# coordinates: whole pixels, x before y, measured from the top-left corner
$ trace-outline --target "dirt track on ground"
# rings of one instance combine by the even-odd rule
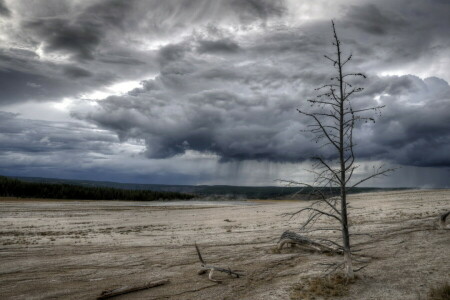
[[[302,219],[290,219],[283,215],[305,206],[305,202],[259,202],[255,205],[211,204],[188,206],[141,206],[124,202],[31,201],[2,199],[0,203],[0,294],[2,299],[94,299],[104,290],[168,277],[172,281],[167,285],[114,298],[123,299],[288,299],[293,285],[307,277],[321,274],[323,268],[318,263],[339,261],[341,257],[308,252],[295,248],[287,248],[278,253],[274,249],[279,236],[284,230],[297,228]],[[349,295],[340,299],[422,299],[429,287],[437,283],[450,280],[450,230],[438,230],[436,226],[437,215],[450,209],[450,190],[388,192],[352,195],[350,217],[353,233],[370,233],[371,237],[364,235],[355,235],[352,240],[353,246],[366,249],[361,253],[371,258],[367,267],[361,272],[359,280],[351,286]],[[209,281],[206,275],[198,276],[199,264],[193,243],[198,243],[205,259],[208,263],[240,270],[246,275],[238,280],[216,273],[215,278],[224,280],[220,285]]]

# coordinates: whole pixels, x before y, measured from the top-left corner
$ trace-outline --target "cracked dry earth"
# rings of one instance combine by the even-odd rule
[[[136,285],[157,279],[170,278],[170,284],[113,298],[115,299],[290,299],[292,287],[307,277],[320,275],[324,268],[319,263],[340,261],[341,257],[308,252],[297,247],[275,251],[277,239],[284,230],[297,228],[303,217],[290,219],[282,215],[306,206],[306,201],[270,201],[235,203],[194,203],[190,205],[173,203],[161,206],[150,206],[145,203],[90,201],[65,201],[19,200],[4,198],[0,200],[0,299],[95,299],[103,290],[129,285]],[[369,264],[360,273],[360,279],[350,287],[349,294],[339,299],[424,299],[430,286],[450,280],[450,230],[437,230],[436,221],[439,214],[450,209],[450,190],[412,190],[351,195],[350,200],[350,219],[352,232],[362,234],[353,236],[352,243],[355,248],[364,248],[360,253]],[[246,275],[238,279],[215,273],[214,277],[224,281],[220,284],[209,281],[206,275],[197,275],[200,266],[193,243],[197,242],[207,263],[242,271]],[[371,233],[370,237],[360,233]]]

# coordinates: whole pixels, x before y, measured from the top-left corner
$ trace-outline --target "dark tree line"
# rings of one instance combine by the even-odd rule
[[[179,199],[186,200],[194,198],[194,195],[171,192],[166,192],[146,190],[130,190],[102,187],[89,187],[66,184],[60,184],[38,183],[26,182],[6,177],[0,176],[0,196],[7,197],[34,198],[67,199],[92,200],[125,200],[144,201],[167,200]]]

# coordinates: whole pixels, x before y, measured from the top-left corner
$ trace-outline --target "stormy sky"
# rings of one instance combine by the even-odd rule
[[[450,0],[320,0],[316,1],[290,0],[66,0],[0,0],[0,174],[147,183],[195,184],[276,185],[275,179],[312,180],[308,172],[309,158],[319,152],[327,156],[329,150],[319,148],[303,130],[311,121],[295,112],[297,108],[306,106],[306,100],[316,95],[315,88],[328,82],[334,70],[324,56],[333,54],[331,20],[335,21],[345,52],[353,54],[353,59],[346,67],[349,71],[366,73],[368,79],[355,83],[365,88],[353,101],[386,106],[375,124],[361,124],[355,129],[356,153],[360,166],[358,177],[370,171],[373,164],[400,167],[393,175],[369,182],[367,186],[450,187]]]

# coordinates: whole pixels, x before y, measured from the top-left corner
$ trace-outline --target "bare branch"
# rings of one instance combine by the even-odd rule
[[[314,157],[312,158],[317,160],[329,170],[336,178],[339,183],[341,182],[341,180],[336,173],[338,173],[332,169],[322,158],[318,157]]]
[[[313,114],[307,113],[302,111],[298,109],[297,110],[298,112],[305,115],[312,117],[320,127],[327,138],[333,145],[335,147],[338,149],[339,149],[339,147],[335,141],[331,138],[326,130],[323,126],[323,125],[317,117]]]
[[[381,105],[383,106],[380,106],[368,108],[358,110],[354,110],[353,113],[365,112],[366,111],[373,110],[377,110],[381,109],[385,107],[385,105]]]
[[[338,64],[337,63],[337,61],[330,58],[329,56],[325,55],[324,56],[324,57],[332,62],[333,62],[334,65]]]
[[[362,73],[351,73],[343,75],[343,78],[350,76],[357,77],[368,78]]]
[[[396,170],[396,168],[391,168],[380,171],[377,171],[373,174],[359,181],[351,186],[348,190],[349,190],[357,186],[362,183],[371,179],[379,176],[384,175],[387,173],[392,172]]]
[[[350,54],[346,60],[342,63],[342,67],[343,66],[348,62],[351,60],[352,56],[352,54]]]
[[[308,100],[308,102],[313,103],[332,105],[336,107],[339,107],[339,105],[335,104],[335,103],[323,101],[315,100]]]
[[[291,215],[293,216],[301,213],[304,211],[311,211],[316,212],[322,215],[329,216],[327,217],[333,218],[339,221],[340,222],[342,222],[340,218],[340,217],[337,216],[331,213],[329,213],[319,209],[311,207],[308,207],[301,209],[298,211],[287,215]]]

